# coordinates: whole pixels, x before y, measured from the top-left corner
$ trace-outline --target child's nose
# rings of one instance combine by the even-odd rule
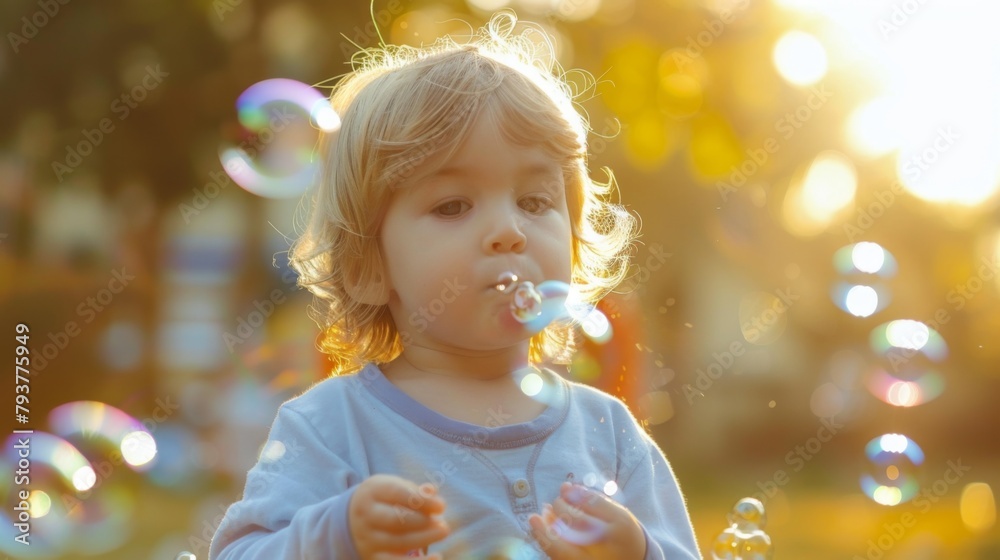
[[[514,212],[497,212],[495,219],[491,221],[490,229],[484,240],[486,252],[497,253],[520,252],[524,250],[527,240],[520,222],[520,217]]]

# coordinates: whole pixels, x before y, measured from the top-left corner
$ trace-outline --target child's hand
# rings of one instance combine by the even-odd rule
[[[533,514],[529,520],[533,534],[552,560],[573,560],[596,559],[621,560],[642,560],[645,555],[645,537],[641,525],[627,509],[598,492],[591,491],[582,486],[564,482],[560,489],[560,494],[550,507],[547,503],[543,515]]]
[[[377,474],[370,477],[360,484],[351,498],[348,508],[350,534],[361,560],[379,560],[404,557],[408,551],[425,549],[429,545],[446,537],[451,531],[444,521],[434,516],[443,512],[445,508],[445,501],[436,494],[436,488],[428,483],[419,487],[413,482],[394,475]],[[437,554],[419,558],[441,558]]]

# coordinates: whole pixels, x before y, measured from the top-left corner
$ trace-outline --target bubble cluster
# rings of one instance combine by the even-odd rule
[[[770,560],[773,555],[773,549],[770,538],[763,529],[766,524],[766,515],[763,504],[755,498],[743,498],[736,503],[731,511],[727,516],[730,526],[723,530],[712,544],[712,560]]]
[[[536,286],[532,282],[520,279],[515,273],[507,271],[499,275],[495,287],[498,292],[513,294],[509,309],[513,317],[534,332],[538,332],[554,321],[568,318],[580,323],[586,335],[599,342],[604,342],[610,338],[611,330],[610,322],[604,314],[593,305],[580,299],[567,283],[554,280],[543,281]]]

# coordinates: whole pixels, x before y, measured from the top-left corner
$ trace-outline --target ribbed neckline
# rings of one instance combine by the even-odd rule
[[[531,444],[543,439],[553,432],[565,419],[569,406],[569,394],[567,382],[559,375],[545,368],[537,368],[543,380],[543,389],[534,397],[548,405],[540,415],[528,422],[494,427],[479,426],[449,418],[425,406],[411,397],[389,381],[377,365],[369,362],[356,376],[356,380],[369,390],[373,395],[398,414],[430,433],[444,440],[484,449],[498,449],[513,448]]]

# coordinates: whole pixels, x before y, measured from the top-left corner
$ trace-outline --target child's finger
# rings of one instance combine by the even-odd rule
[[[550,524],[562,540],[581,546],[586,546],[604,540],[608,533],[608,523],[590,515],[580,509],[567,504],[563,499],[557,498],[552,505],[552,515],[555,519]]]
[[[560,488],[560,497],[569,504],[596,518],[609,522],[614,521],[621,515],[621,507],[603,494],[580,485],[564,482]]]
[[[418,485],[408,480],[398,477],[393,477],[375,489],[373,496],[377,501],[391,505],[398,505],[416,511],[431,515],[443,512],[446,504],[442,498],[437,495],[436,488],[430,484]]]
[[[531,527],[532,535],[536,540],[544,552],[553,560],[573,560],[579,556],[575,546],[562,540],[552,525],[547,524],[540,515],[534,514],[529,519],[529,526]]]
[[[394,533],[403,533],[418,530],[437,525],[447,527],[447,523],[435,516],[430,515],[401,506],[397,504],[392,505],[376,502],[372,506],[370,513],[370,525],[379,530]]]
[[[438,526],[434,526],[424,530],[414,531],[403,534],[394,534],[380,533],[379,537],[383,539],[387,550],[403,552],[415,549],[423,549],[436,542],[443,540],[450,534],[450,530],[445,527]]]

